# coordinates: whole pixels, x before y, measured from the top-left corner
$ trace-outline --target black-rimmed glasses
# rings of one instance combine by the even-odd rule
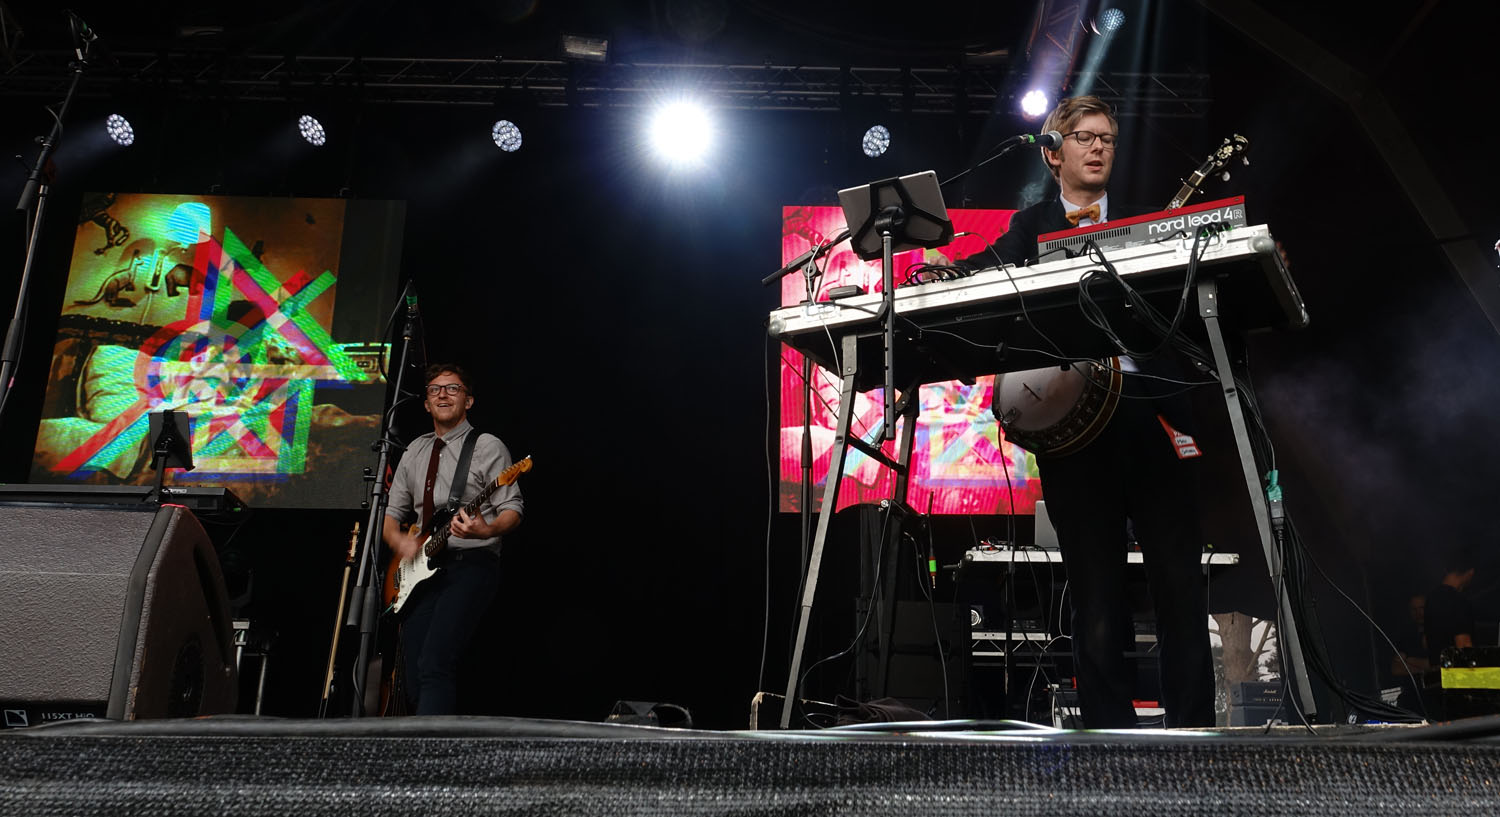
[[[445,393],[449,396],[456,396],[467,389],[461,384],[452,383],[448,384],[429,384],[426,388],[427,395],[435,397]]]
[[[1080,145],[1086,147],[1091,146],[1097,138],[1105,149],[1112,149],[1116,147],[1117,136],[1113,134],[1100,134],[1087,130],[1077,130],[1063,135],[1064,138],[1072,137]]]

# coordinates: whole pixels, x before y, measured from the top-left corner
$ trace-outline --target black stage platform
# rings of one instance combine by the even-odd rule
[[[489,718],[420,718],[304,721],[225,716],[201,719],[122,722],[78,721],[0,733],[0,814],[393,814],[722,814],[749,815],[869,814],[1350,814],[1493,814],[1500,802],[1500,719],[1488,718],[1424,727],[1330,727],[1208,732],[1067,732],[1014,723],[938,722],[800,732],[714,732],[574,722]]]

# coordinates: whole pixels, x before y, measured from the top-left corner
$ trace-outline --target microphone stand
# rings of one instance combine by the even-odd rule
[[[373,475],[367,473],[365,478],[371,481],[370,511],[366,526],[359,566],[356,572],[355,584],[350,593],[349,618],[346,624],[359,626],[359,648],[353,669],[353,694],[350,709],[351,718],[364,716],[365,683],[369,667],[380,599],[380,585],[378,579],[378,554],[382,538],[384,515],[388,502],[388,495],[384,479],[396,430],[396,410],[402,399],[402,384],[405,378],[411,342],[417,331],[418,316],[415,307],[415,296],[409,296],[406,318],[402,331],[402,341],[399,364],[394,381],[393,397],[380,440],[375,444],[378,454],[376,470]],[[413,288],[409,282],[408,293]]]
[[[1037,144],[1037,138],[1028,134],[1006,139],[999,145],[996,151],[983,160],[963,170],[946,180],[939,183],[940,188],[945,187],[951,183],[960,179],[992,161],[998,159],[1018,146],[1024,144]]]
[[[803,353],[801,375],[804,386],[801,456],[801,481],[799,499],[799,513],[801,524],[802,559],[805,571],[813,533],[812,497],[814,492],[813,468],[814,460],[811,437],[811,418],[815,389],[813,384],[814,364],[807,355]],[[805,302],[811,309],[815,307],[816,290],[815,283],[817,271],[816,262],[833,247],[850,237],[850,231],[846,227],[831,241],[817,245],[786,265],[762,279],[763,286],[774,283],[799,268],[804,274]]]
[[[15,310],[6,334],[3,349],[0,353],[0,420],[3,418],[19,357],[30,284],[36,256],[36,249],[43,222],[50,179],[44,183],[42,177],[62,134],[64,120],[87,66],[87,41],[83,41],[75,52],[78,59],[72,64],[73,72],[71,82],[61,107],[56,115],[49,135],[42,139],[38,157],[32,167],[16,208],[29,214],[27,229],[26,250]]]

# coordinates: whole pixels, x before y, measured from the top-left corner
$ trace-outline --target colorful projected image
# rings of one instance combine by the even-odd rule
[[[1032,514],[1042,493],[1034,456],[1006,441],[991,412],[993,377],[980,377],[972,387],[953,381],[922,386],[914,438],[908,499],[912,505],[925,513],[930,497],[934,514]],[[800,511],[804,409],[803,355],[783,344],[781,358],[780,511]],[[949,210],[958,237],[949,245],[931,250],[914,250],[894,255],[894,280],[900,286],[920,263],[943,263],[979,252],[1003,233],[1014,210]],[[839,405],[839,381],[835,374],[814,365],[809,433],[813,453],[814,511],[819,508],[831,458]],[[786,264],[844,229],[843,210],[832,206],[792,206],[783,208],[782,264]],[[891,497],[895,474],[853,447],[848,454],[839,490],[838,509]],[[827,301],[829,289],[855,284],[867,293],[882,291],[880,261],[860,261],[845,241],[825,256],[824,274],[818,281],[814,300]],[[850,433],[873,445],[883,433],[883,389],[855,394]],[[806,283],[803,275],[793,274],[782,278],[781,304],[794,305],[806,299]],[[885,443],[882,450],[894,459],[895,441]]]
[[[348,299],[336,300],[346,226],[346,202],[338,199],[283,199],[145,194],[102,194],[86,197],[79,222],[32,469],[32,480],[146,485],[154,480],[149,449],[148,413],[167,408],[190,414],[195,471],[175,473],[171,482],[227,486],[255,506],[351,507],[360,501],[360,469],[377,434],[385,384],[377,366],[378,338],[335,338],[335,306],[365,308]],[[326,480],[337,475],[349,480],[347,488]]]

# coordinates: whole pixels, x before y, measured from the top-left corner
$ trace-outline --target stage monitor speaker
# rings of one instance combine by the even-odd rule
[[[965,607],[949,603],[930,603],[926,601],[896,601],[890,628],[890,639],[882,673],[879,638],[868,634],[874,627],[867,628],[861,655],[867,663],[870,683],[860,700],[892,698],[941,720],[968,716],[969,683],[965,660],[969,646],[969,610]]]
[[[210,540],[192,512],[177,505],[136,509],[58,505],[0,506],[0,701],[4,726],[24,726],[83,717],[122,719],[185,717],[233,712],[237,695],[235,649],[224,581]]]

